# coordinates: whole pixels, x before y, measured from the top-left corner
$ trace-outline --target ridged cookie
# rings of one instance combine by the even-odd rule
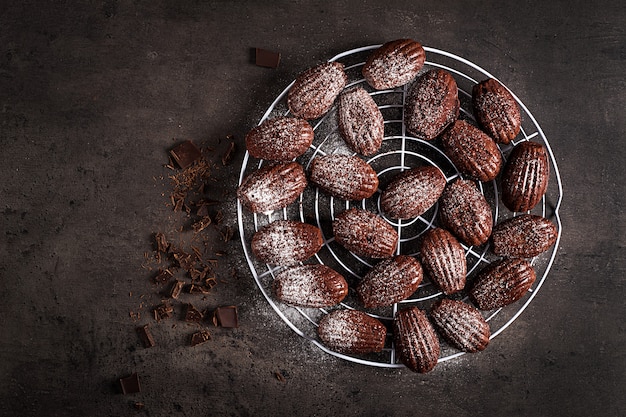
[[[333,350],[341,353],[352,354],[365,354],[375,352],[380,352],[384,348],[387,329],[380,321],[359,310],[354,310],[342,309],[333,311],[324,317],[319,323],[318,330],[318,334],[324,345]]]
[[[479,181],[490,181],[496,178],[501,169],[502,163],[502,157],[499,148],[493,139],[478,128],[463,120],[457,120],[441,134],[441,139],[444,152],[461,172]]]
[[[339,214],[332,223],[335,240],[341,245],[356,255],[373,258],[387,258],[392,256],[396,249],[398,242],[398,234],[386,221],[379,216],[367,210],[353,208]]]
[[[348,284],[343,276],[328,266],[320,264],[313,265],[304,265],[291,268],[280,272],[273,281],[273,290],[276,297],[280,300],[291,305],[303,307],[318,308],[330,307],[339,303],[345,298],[348,293]]]
[[[347,77],[344,71],[344,65],[338,62],[325,62],[309,69],[299,74],[288,93],[287,100],[289,109],[293,115],[307,120],[316,119],[325,114],[332,106],[336,98],[346,85]]]
[[[432,319],[436,329],[443,337],[446,341],[459,350],[472,353],[484,350],[488,346],[490,335],[490,329],[489,325],[479,311],[470,305],[461,301],[452,300],[444,298],[434,305],[430,313]]]
[[[360,301],[367,308],[374,308],[388,306],[403,300],[411,296],[418,288],[423,276],[422,268],[419,262],[413,257],[404,255],[399,255],[392,258],[383,260],[374,266],[363,278],[357,286],[356,291]]]
[[[420,373],[425,373],[431,371],[437,364],[440,352],[440,348],[439,341],[433,327],[427,317],[425,312],[421,310],[417,307],[413,306],[397,312],[393,322],[395,349],[396,353],[400,361],[412,371]]]
[[[488,241],[492,231],[493,221],[491,207],[477,187],[472,181],[468,180],[457,179],[452,183],[446,186],[439,202],[439,218],[443,227],[450,231],[460,240],[468,245],[480,245]]]
[[[359,200],[371,197],[377,191],[379,182],[377,174],[369,164],[357,156],[333,154],[314,158],[311,164],[309,180],[314,184],[327,193],[335,197],[347,200]]]
[[[437,168],[433,166],[420,166],[401,173],[394,177],[383,192],[380,200],[382,211],[390,217],[397,219],[406,219],[413,218],[422,214],[435,204],[441,195],[446,185],[446,179],[442,172]]]
[[[465,288],[466,281],[467,267],[464,249],[458,241],[451,233],[444,229],[440,228],[435,228],[426,232],[423,237],[420,248],[420,257],[422,265],[433,283],[439,287],[445,295],[449,295],[460,291]]]
[[[505,259],[505,258],[490,265],[481,271],[478,275],[474,284],[469,293],[470,298],[480,310],[491,310],[509,305],[523,297],[528,291],[536,279],[536,274],[532,266],[528,261],[518,258]]]
[[[373,98],[361,87],[354,87],[341,93],[338,100],[338,125],[340,134],[350,149],[357,153],[367,156],[375,154],[381,147],[384,136],[384,120],[382,114]]]
[[[418,77],[410,88],[406,98],[404,122],[408,131],[412,134],[427,140],[431,140],[438,136],[445,128],[456,120],[459,116],[460,104],[458,97],[458,88],[456,82],[450,73],[442,69],[433,69]]]
[[[530,210],[537,205],[545,193],[548,185],[550,168],[546,148],[541,144],[529,141],[523,141],[516,145],[511,152],[506,163],[502,173],[502,200],[506,207],[515,212],[522,212]]]
[[[266,120],[256,127],[249,131],[245,138],[246,144],[246,148],[253,157],[261,159],[286,162],[294,159],[303,154],[309,147],[312,143],[314,136],[314,132],[312,127],[306,120],[292,117],[278,117]]]
[[[519,106],[509,91],[501,84],[497,80],[490,78],[479,83],[474,86],[472,92],[472,102],[474,114],[478,123],[496,142],[501,143],[508,144],[517,136],[521,129],[521,116]]]
[[[500,256],[511,257],[532,258],[544,252],[554,245],[558,236],[558,231],[556,226],[549,220],[541,216],[528,214],[523,214],[503,221],[494,227],[491,238],[492,242],[491,248],[494,254]]]
[[[265,226],[255,233],[251,242],[251,249],[255,256],[262,262],[275,265],[290,266],[306,260],[318,252],[324,243],[321,231],[318,227],[294,220],[277,220]]]
[[[371,53],[366,62],[362,68],[362,74],[369,85],[378,90],[387,89],[401,86],[407,83],[413,79],[423,67],[425,60],[425,52],[421,44],[411,39],[399,39],[385,43]]]
[[[237,190],[237,196],[242,205],[254,213],[266,212],[285,207],[295,201],[305,189],[307,184],[306,176],[303,168],[298,162],[292,162],[288,163],[281,163],[273,165],[265,165],[258,170],[247,176]]]

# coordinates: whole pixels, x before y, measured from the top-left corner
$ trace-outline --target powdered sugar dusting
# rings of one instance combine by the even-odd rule
[[[274,282],[274,290],[277,297],[284,302],[294,305],[305,307],[314,307],[318,308],[334,306],[343,300],[348,292],[348,285],[344,278],[339,273],[324,265],[305,265],[288,269],[278,274]]]
[[[418,42],[408,39],[401,39],[386,43],[372,53],[363,67],[362,72],[365,78],[370,85],[378,90],[397,87],[406,84],[415,77],[424,64],[425,58],[425,53],[423,47]]]
[[[290,266],[307,259],[314,255],[323,246],[323,241],[321,231],[315,226],[291,220],[279,220],[271,223],[260,230],[254,236],[251,243],[252,250],[257,257],[266,263],[277,265]]]
[[[406,219],[415,217],[421,215],[437,202],[445,187],[446,181],[444,175],[438,168],[430,166],[421,166],[404,172],[396,176],[391,182],[381,196],[381,207],[385,213],[394,218]]]
[[[335,310],[323,318],[318,327],[318,334],[325,345],[339,352],[350,353],[367,353],[379,351],[383,349],[386,335],[386,327],[376,319],[358,310],[345,310]]]
[[[384,135],[384,119],[377,105],[370,95],[361,87],[357,87],[344,91],[339,98],[338,115],[339,129],[345,141],[352,150],[363,155],[371,155],[377,152],[381,146]]]
[[[357,292],[362,302],[366,308],[373,308],[387,306],[405,299],[412,295],[417,289],[422,280],[423,275],[420,263],[411,256],[400,255],[393,258],[382,261],[376,265],[365,275],[363,279],[357,287]]]
[[[321,157],[317,157],[312,161],[310,178],[311,182],[317,185],[326,192],[336,197],[347,200],[358,200],[371,197],[376,191],[378,187],[378,178],[376,173],[368,163],[356,156],[342,155],[328,155]]]
[[[250,131],[246,136],[246,146],[251,155],[257,158],[276,161],[290,161],[304,153],[312,143],[314,136],[314,132],[312,127],[306,120],[292,117],[275,117],[277,118],[268,119],[258,126]]]
[[[307,182],[304,170],[301,165],[295,162],[290,163],[265,166],[246,177],[237,190],[238,197],[242,204],[251,211],[257,213],[270,211],[284,207],[293,202],[303,191],[306,188]]]
[[[318,118],[327,112],[332,106],[337,96],[345,86],[347,79],[343,64],[336,62],[327,62],[318,65],[305,71],[298,76],[294,84],[288,94],[288,106],[291,112],[295,115],[309,120]]]

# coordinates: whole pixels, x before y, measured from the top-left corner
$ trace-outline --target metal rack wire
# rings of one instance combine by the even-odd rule
[[[351,356],[332,351],[323,345],[317,336],[317,323],[329,310],[293,307],[276,300],[271,291],[272,281],[281,268],[261,263],[251,254],[250,243],[253,235],[262,226],[278,219],[295,219],[316,225],[321,229],[325,240],[324,246],[310,262],[329,265],[346,277],[351,289],[339,308],[363,309],[356,300],[354,288],[362,276],[373,266],[370,260],[364,259],[346,250],[333,240],[332,221],[337,214],[351,207],[361,207],[380,214],[399,234],[398,254],[417,255],[419,238],[424,232],[437,224],[437,204],[421,216],[403,221],[386,218],[380,209],[380,192],[368,199],[350,202],[334,198],[309,185],[298,201],[281,210],[265,214],[251,214],[238,203],[239,232],[245,256],[256,284],[273,310],[295,333],[309,340],[325,352],[352,362],[381,367],[403,367],[397,361],[390,337],[382,353],[363,356]],[[344,63],[349,81],[346,88],[358,85],[366,89],[377,103],[385,119],[385,135],[381,149],[377,154],[364,159],[377,171],[382,189],[395,174],[417,165],[433,165],[441,169],[448,181],[462,175],[443,152],[439,140],[425,141],[408,134],[403,123],[403,105],[407,90],[406,86],[388,90],[375,91],[366,83],[361,74],[361,68],[370,53],[381,45],[372,45],[343,52],[329,60]],[[531,260],[538,278],[524,298],[509,306],[489,312],[483,312],[490,325],[492,339],[503,332],[531,303],[546,279],[556,256],[562,232],[559,210],[562,200],[562,183],[552,150],[538,123],[518,97],[512,93],[522,112],[522,131],[511,145],[499,145],[505,161],[514,144],[530,140],[544,144],[549,154],[550,174],[548,190],[542,200],[531,212],[550,219],[558,228],[558,238],[552,249]],[[473,85],[484,79],[496,77],[467,60],[445,51],[425,47],[427,60],[423,69],[442,68],[453,74],[458,86],[461,105],[461,118],[474,122],[471,107],[471,93]],[[313,122],[315,138],[309,150],[297,160],[307,169],[314,156],[336,153],[354,154],[346,145],[338,132],[336,106],[324,116]],[[365,311],[389,325],[398,308],[405,305],[415,305],[425,309],[444,295],[426,278],[411,298],[388,308]],[[499,178],[477,184],[491,206],[494,222],[499,222],[514,215],[501,204]],[[464,246],[468,268],[468,280],[495,258],[486,244],[481,246]],[[269,118],[290,114],[285,100],[292,83],[271,104],[259,123]],[[239,184],[249,174],[263,165],[264,161],[256,160],[246,153],[240,173]],[[464,354],[442,342],[439,362],[450,360]],[[460,293],[459,299],[467,298],[466,293]]]

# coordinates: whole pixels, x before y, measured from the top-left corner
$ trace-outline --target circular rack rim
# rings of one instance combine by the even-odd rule
[[[553,152],[541,128],[532,114],[519,98],[510,89],[509,91],[522,111],[536,130],[530,137],[521,128],[526,141],[538,137],[545,146],[549,155],[551,175],[556,181],[556,200],[553,205],[551,214],[556,223],[558,231],[557,238],[549,257],[543,261],[545,265],[541,277],[537,279],[525,300],[521,300],[517,310],[497,329],[491,332],[490,339],[494,338],[511,325],[528,306],[537,294],[546,279],[556,257],[562,233],[562,227],[559,211],[563,197],[563,190],[560,176]],[[245,234],[244,213],[241,203],[237,199],[238,226],[241,242],[248,265],[258,287],[266,300],[278,316],[298,335],[308,340],[326,353],[348,361],[377,367],[396,368],[405,366],[397,361],[393,347],[389,351],[389,359],[385,361],[376,361],[365,358],[339,353],[328,348],[316,338],[303,331],[294,322],[279,306],[262,282],[262,276],[275,273],[270,266],[266,265],[269,272],[258,273],[249,250]],[[439,49],[423,46],[424,50],[430,55],[439,55],[443,60],[448,59],[467,66],[486,78],[498,79],[479,66],[457,55]],[[259,125],[272,115],[279,103],[284,100],[295,81],[294,79],[275,99],[260,120]],[[334,61],[373,50],[382,46],[378,44],[349,50],[338,54],[328,61]],[[424,66],[440,67],[474,84],[478,81],[455,68],[427,60]],[[242,164],[239,180],[240,185],[243,180],[251,157],[246,150]],[[435,146],[420,139],[412,137],[406,134],[403,121],[401,122],[403,146],[405,140],[420,141],[428,146]],[[439,363],[465,355],[463,351],[457,351],[439,358]],[[317,325],[301,307],[291,307],[310,322]],[[478,260],[474,267],[478,266],[484,259],[487,248],[486,246],[482,254],[472,253]],[[494,224],[498,218],[497,186],[493,180],[496,197],[496,213]],[[300,218],[304,222],[302,195],[300,201]],[[313,127],[316,131],[327,116],[323,116]],[[259,228],[256,213],[253,217],[255,231]],[[487,317],[488,321],[503,309],[498,309]],[[543,200],[543,214],[546,210],[546,196]],[[397,311],[398,303],[393,305],[393,315]],[[346,86],[346,88],[364,81],[363,79]],[[315,201],[317,205],[319,190],[315,189],[316,196]],[[359,62],[352,67],[362,66],[364,62]],[[282,209],[283,216],[287,218],[286,209]],[[447,181],[454,177],[445,176]],[[319,263],[323,263],[320,258],[316,256]],[[259,161],[257,168],[264,162]],[[405,158],[403,149],[401,158]],[[483,192],[482,183],[478,183]],[[471,252],[473,247],[465,249]],[[319,224],[319,216],[315,217]],[[369,94],[379,94],[379,91]],[[346,208],[350,204],[346,201]],[[325,238],[325,247],[328,242]],[[314,155],[318,152],[316,148]],[[341,263],[340,259],[335,259]]]

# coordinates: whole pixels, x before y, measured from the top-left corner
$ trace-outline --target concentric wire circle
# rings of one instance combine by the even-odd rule
[[[353,254],[334,241],[332,230],[332,222],[338,214],[352,207],[358,207],[380,214],[399,234],[397,253],[419,257],[419,236],[437,224],[438,203],[419,217],[403,220],[387,218],[380,208],[380,191],[368,199],[350,202],[331,197],[310,184],[296,202],[281,210],[264,214],[253,214],[243,208],[239,202],[237,207],[240,236],[245,256],[255,281],[267,301],[277,314],[294,332],[310,341],[326,352],[349,361],[380,367],[403,367],[397,360],[390,336],[382,353],[363,356],[347,355],[332,351],[323,345],[317,335],[317,326],[321,318],[331,310],[294,307],[281,302],[274,297],[271,290],[274,277],[283,268],[264,264],[253,256],[250,246],[252,236],[263,226],[277,219],[293,219],[316,225],[322,230],[325,245],[308,263],[326,264],[342,274],[350,284],[350,292],[338,308],[360,309],[381,320],[389,327],[398,307],[413,305],[428,310],[433,302],[444,297],[437,287],[425,279],[412,297],[388,308],[365,310],[356,300],[354,289],[361,278],[373,265],[372,261]],[[373,90],[362,77],[361,68],[369,55],[380,44],[346,51],[329,60],[343,62],[349,80],[346,88],[360,86],[367,90],[377,104],[385,120],[385,135],[380,152],[365,159],[377,172],[382,190],[394,175],[416,166],[429,165],[438,167],[449,181],[461,175],[453,163],[443,152],[439,140],[426,141],[408,134],[403,123],[403,108],[408,86],[379,91]],[[558,238],[552,249],[531,260],[538,278],[524,298],[509,306],[483,313],[491,328],[491,339],[500,334],[527,308],[543,284],[555,259],[562,232],[559,210],[562,199],[562,184],[554,156],[544,133],[524,104],[512,93],[522,112],[522,131],[510,145],[499,145],[505,161],[513,146],[519,142],[531,140],[545,145],[549,155],[550,171],[548,190],[540,203],[531,212],[549,218],[558,228]],[[495,77],[480,67],[456,55],[435,48],[424,47],[427,59],[423,71],[435,68],[445,69],[452,74],[458,85],[462,119],[475,123],[471,108],[471,92],[474,85],[483,79]],[[315,156],[337,153],[354,155],[339,134],[336,109],[335,105],[325,116],[311,122],[315,132],[313,144],[298,160],[307,171]],[[501,205],[499,179],[491,181],[478,183],[479,188],[491,206],[494,224],[516,215]],[[481,246],[464,246],[468,268],[468,280],[496,258],[486,244]],[[292,83],[274,100],[258,124],[269,118],[289,115],[286,98]],[[239,183],[248,175],[262,166],[264,161],[256,160],[246,153],[241,169]],[[440,363],[464,354],[442,341]],[[462,293],[458,298],[465,299],[467,294]]]

